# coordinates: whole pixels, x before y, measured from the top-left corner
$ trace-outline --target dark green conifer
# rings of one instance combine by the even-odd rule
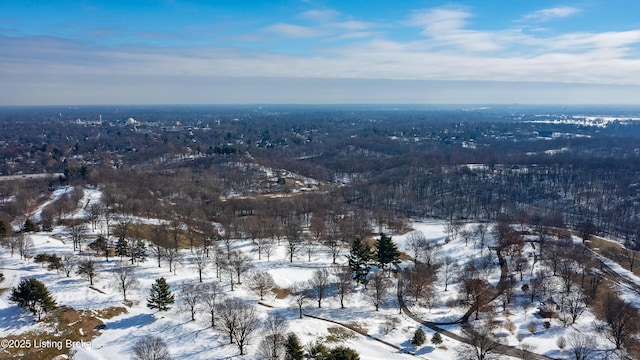
[[[43,312],[47,312],[55,308],[56,304],[55,300],[44,284],[35,278],[30,278],[21,280],[17,287],[13,288],[9,298],[10,301],[15,302],[20,306],[28,308],[33,314],[38,316],[39,321]]]
[[[289,333],[285,341],[284,348],[285,346],[285,360],[304,360],[304,353],[303,348],[298,337],[295,333]]]
[[[169,286],[164,277],[155,280],[155,282],[151,288],[149,297],[147,299],[147,306],[152,309],[157,309],[160,311],[166,311],[170,309],[175,300]]]
[[[416,346],[420,346],[424,344],[426,340],[426,335],[422,328],[418,328],[414,333],[414,335],[411,341],[412,344]]]
[[[349,266],[354,274],[354,279],[359,283],[365,283],[367,275],[370,271],[371,250],[369,246],[365,243],[361,241],[358,237],[352,244],[350,252],[348,256]]]
[[[376,242],[376,254],[377,260],[383,270],[389,264],[391,263],[396,264],[399,260],[400,253],[396,245],[393,241],[392,238],[380,232],[380,238]]]

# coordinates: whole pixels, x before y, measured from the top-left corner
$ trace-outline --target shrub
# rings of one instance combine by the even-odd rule
[[[441,334],[438,332],[437,332],[432,336],[431,341],[431,343],[437,346],[443,343],[443,340]]]
[[[360,360],[359,354],[354,350],[350,348],[342,346],[338,346],[338,347],[331,349],[325,360]]]
[[[558,348],[562,350],[563,349],[566,347],[566,339],[562,336],[561,336],[556,340],[556,344]]]
[[[337,326],[333,327],[326,328],[329,334],[325,337],[326,342],[339,342],[355,338],[355,334],[350,330]]]
[[[537,329],[537,325],[536,323],[532,321],[527,325],[527,329],[532,335],[536,333]]]
[[[396,329],[400,321],[398,318],[387,316],[384,321],[380,327],[381,330],[383,334],[387,335],[388,334],[392,331]]]
[[[420,346],[424,344],[426,340],[426,336],[424,330],[423,332],[422,328],[418,328],[414,333],[414,335],[411,341],[412,344],[416,346]]]

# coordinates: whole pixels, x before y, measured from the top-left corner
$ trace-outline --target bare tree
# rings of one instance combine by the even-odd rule
[[[619,249],[619,251],[623,260],[624,259],[629,266],[630,271],[633,272],[634,265],[638,262],[640,261],[640,252],[632,249],[626,248]]]
[[[484,224],[477,224],[477,225],[473,227],[472,232],[473,230],[473,236],[477,239],[478,245],[481,251],[481,256],[483,252],[486,245],[486,236],[489,230],[488,226]]]
[[[134,355],[134,360],[169,360],[171,359],[169,351],[167,346],[165,342],[161,338],[157,336],[147,335],[140,339],[134,344],[132,348]]]
[[[415,301],[417,301],[425,296],[429,298],[428,294],[433,290],[433,284],[436,279],[435,275],[426,265],[418,263],[418,265],[404,270],[402,274],[402,279],[403,291],[414,297]]]
[[[575,358],[575,360],[590,360],[594,354],[596,350],[594,346],[596,342],[594,337],[582,334],[575,334],[568,338],[568,343],[570,347],[570,350]]]
[[[248,283],[248,287],[255,293],[260,297],[260,300],[264,300],[264,295],[274,287],[274,281],[272,276],[267,272],[253,272],[249,277]]]
[[[479,312],[491,299],[493,295],[493,288],[486,280],[477,278],[473,278],[465,280],[462,284],[462,291],[471,305],[471,310],[475,311],[475,315],[476,321],[479,317]]]
[[[337,294],[340,300],[341,308],[344,308],[344,302],[347,297],[352,293],[354,289],[351,269],[348,267],[343,267],[336,272],[336,276],[337,280],[336,288]]]
[[[196,250],[194,255],[192,259],[193,266],[197,269],[199,277],[199,282],[202,283],[202,274],[204,270],[208,267],[209,263],[209,259],[205,250],[200,248]]]
[[[195,321],[195,316],[199,305],[203,296],[204,291],[202,287],[195,283],[190,281],[182,282],[179,287],[178,298],[183,308],[190,312],[191,317],[191,321]]]
[[[440,250],[440,247],[437,242],[437,239],[427,239],[422,250],[422,256],[427,267],[431,268],[436,266],[436,259]]]
[[[99,275],[100,267],[96,259],[92,257],[85,258],[87,259],[79,261],[78,265],[77,274],[81,275],[85,277],[90,281],[90,285],[93,285],[93,280]]]
[[[224,269],[228,264],[228,262],[227,257],[223,250],[217,247],[216,246],[213,253],[213,257],[212,261],[215,266],[216,274],[216,278],[220,279],[221,278],[221,274],[224,270]]]
[[[465,246],[468,246],[468,243],[471,238],[473,238],[474,235],[472,231],[467,229],[462,229],[459,233],[460,237],[465,241]]]
[[[445,256],[442,261],[440,269],[440,273],[445,283],[444,291],[447,291],[448,286],[451,281],[456,275],[459,269],[459,266],[455,259],[449,256]]]
[[[229,266],[234,270],[237,277],[237,284],[241,284],[241,276],[252,268],[253,266],[250,258],[238,250],[235,250],[231,252],[229,260]]]
[[[32,239],[30,235],[22,233],[17,236],[18,242],[18,251],[21,259],[26,260],[31,258],[34,248],[34,244]]]
[[[487,326],[483,326],[471,330],[469,336],[469,342],[458,349],[458,359],[471,360],[486,360],[499,358],[499,356],[496,352],[499,346],[498,338],[493,335],[490,328]]]
[[[514,270],[519,274],[520,280],[521,281],[523,281],[523,277],[524,273],[528,269],[529,265],[529,261],[526,257],[519,255],[518,255],[513,258],[511,263],[512,263],[513,270]]]
[[[295,305],[299,312],[299,318],[302,319],[303,313],[303,308],[307,302],[311,297],[310,291],[306,287],[304,283],[297,283],[293,285],[291,291],[292,303]]]
[[[300,218],[296,215],[290,215],[287,219],[285,226],[285,230],[287,238],[287,255],[289,256],[290,262],[293,262],[293,258],[299,251],[302,244],[302,226]]]
[[[262,246],[262,252],[266,255],[267,259],[267,261],[270,261],[270,258],[273,254],[276,248],[274,243],[272,239],[268,239]]]
[[[324,236],[327,230],[327,227],[323,217],[313,216],[310,221],[309,230],[313,235],[316,240],[318,240]]]
[[[96,230],[97,228],[98,222],[102,212],[101,205],[98,203],[93,202],[95,203],[91,203],[87,209],[87,216],[92,226],[92,230]]]
[[[22,240],[20,239],[25,235],[23,234],[18,234],[15,236],[10,236],[6,238],[5,243],[4,241],[5,246],[9,248],[11,257],[13,257],[16,250],[18,250],[20,244]]]
[[[285,318],[278,314],[271,314],[266,320],[264,326],[266,333],[258,348],[258,355],[265,359],[272,360],[280,360],[284,354],[284,343],[287,335],[288,327]]]
[[[307,256],[309,262],[311,261],[311,257],[317,252],[317,245],[315,240],[311,237],[307,237],[302,245],[304,252]]]
[[[332,220],[326,223],[326,227],[324,239],[322,244],[329,249],[332,257],[332,263],[336,264],[337,259],[340,254],[344,244],[340,238],[339,229],[339,225],[337,221]]]
[[[173,246],[170,246],[162,248],[162,258],[168,263],[170,272],[176,272],[178,264],[181,264],[183,259],[182,254],[179,249]]]
[[[561,257],[559,261],[557,269],[558,269],[558,274],[561,280],[564,287],[564,291],[567,295],[571,290],[573,283],[575,271],[577,267],[575,260],[567,257]]]
[[[76,256],[72,253],[68,252],[70,253],[67,253],[63,254],[60,264],[61,265],[60,269],[65,273],[67,277],[70,277],[70,273],[74,270],[77,265],[78,261]]]
[[[87,229],[86,225],[81,221],[83,220],[78,220],[73,223],[69,228],[71,238],[73,245],[74,251],[82,251],[82,245]]]
[[[238,298],[229,298],[222,302],[220,306],[220,327],[229,337],[230,343],[235,343],[238,347],[241,356],[244,355],[244,350],[255,333],[260,327],[260,321],[255,307]]]
[[[113,268],[113,281],[116,286],[123,294],[123,299],[126,303],[127,300],[126,295],[128,290],[132,289],[138,286],[139,282],[134,270],[134,267],[127,265],[125,262],[121,261]]]
[[[386,300],[387,295],[392,286],[390,280],[381,272],[379,271],[372,274],[369,281],[367,285],[367,289],[366,293],[368,297],[374,306],[375,307],[375,311],[379,311],[380,306],[384,305]]]
[[[258,254],[258,260],[261,260],[263,252],[264,253],[266,253],[267,247],[272,247],[272,243],[271,239],[269,239],[261,237],[258,237],[252,240],[252,241],[256,248],[256,250]]]
[[[586,298],[581,289],[577,288],[574,286],[570,292],[563,298],[563,309],[571,318],[573,324],[575,323],[579,316],[583,314],[587,309]]]
[[[427,239],[422,231],[414,231],[409,234],[406,244],[406,248],[415,263],[421,260],[424,250],[427,246]]]
[[[331,285],[330,280],[329,282],[330,272],[325,268],[315,269],[309,282],[310,291],[317,301],[318,303],[318,308],[321,308],[321,304],[329,289]]]
[[[219,306],[219,301],[223,294],[222,292],[222,288],[219,283],[214,281],[214,282],[202,284],[201,289],[201,298],[203,306],[210,316],[211,327],[214,328],[216,325],[216,314],[218,310]]]
[[[599,310],[599,316],[602,321],[597,327],[608,339],[614,343],[616,349],[620,349],[624,346],[630,343],[630,342],[640,329],[640,323],[637,321],[640,316],[639,312],[632,304],[621,299],[615,293],[609,293],[602,299],[601,306]]]
[[[163,256],[164,248],[167,244],[167,231],[165,225],[160,225],[153,228],[152,235],[151,234],[152,251],[157,259],[158,267],[161,267],[161,260]]]

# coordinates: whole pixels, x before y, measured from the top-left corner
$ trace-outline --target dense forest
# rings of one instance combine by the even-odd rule
[[[402,228],[409,217],[435,217],[451,222],[509,220],[516,223],[560,227],[617,238],[628,247],[640,249],[640,123],[633,118],[638,109],[626,108],[479,107],[255,106],[170,106],[140,107],[72,107],[0,108],[0,175],[48,174],[21,183],[0,181],[0,218],[8,223],[21,215],[44,194],[41,190],[68,183],[98,186],[108,194],[114,211],[152,217],[189,219],[200,225],[214,219],[238,235],[248,236],[261,230],[293,236],[311,216],[345,240],[374,231],[367,224],[373,223],[392,228]],[[64,217],[64,198],[49,207],[42,221],[51,223]]]

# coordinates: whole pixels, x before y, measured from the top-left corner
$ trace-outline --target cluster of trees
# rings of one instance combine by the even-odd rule
[[[126,118],[124,110],[111,108],[52,111],[40,108],[31,112],[2,110],[3,140],[0,146],[0,173],[62,172],[65,176],[0,182],[0,242],[13,254],[30,259],[34,247],[28,233],[60,224],[67,225],[76,252],[84,250],[88,223],[102,234],[88,246],[108,261],[113,256],[121,261],[111,270],[113,283],[122,291],[124,300],[137,282],[133,265],[152,257],[173,272],[184,264],[199,272],[199,282],[180,285],[177,300],[195,318],[198,309],[210,309],[213,327],[222,302],[216,294],[209,307],[203,294],[217,293],[202,278],[203,270],[215,266],[217,283],[228,280],[231,290],[243,281],[262,300],[274,283],[267,274],[252,272],[250,257],[233,249],[231,238],[251,239],[259,259],[271,257],[276,244],[285,243],[288,259],[311,261],[318,250],[330,251],[334,264],[343,254],[349,258],[349,268],[333,272],[320,268],[310,281],[293,288],[292,301],[299,310],[312,298],[320,308],[329,295],[339,296],[342,307],[355,282],[364,286],[376,310],[383,304],[391,285],[387,272],[398,259],[398,250],[388,236],[381,234],[374,245],[370,241],[372,228],[402,230],[408,216],[431,216],[446,220],[449,239],[460,237],[477,247],[481,256],[462,265],[438,252],[441,244],[413,232],[406,248],[414,263],[401,275],[401,290],[412,299],[430,306],[437,278],[443,281],[445,292],[452,283],[460,287],[464,304],[477,319],[495,299],[507,310],[519,290],[532,302],[553,298],[559,305],[560,318],[568,324],[576,322],[588,306],[595,308],[606,332],[617,326],[607,319],[603,281],[597,262],[584,248],[564,242],[574,228],[585,241],[593,234],[605,234],[622,240],[627,247],[605,254],[633,270],[640,245],[637,180],[637,139],[640,126],[619,124],[598,130],[519,121],[539,119],[526,111],[515,120],[508,112],[406,111],[370,111],[366,109],[297,109],[288,112],[222,108],[195,108],[161,112],[156,109],[139,110],[137,127],[120,120],[97,124],[74,119],[98,119],[97,114]],[[48,196],[47,189],[60,184],[99,186],[103,193],[102,203],[86,206],[87,219],[71,219],[69,215],[79,204],[83,190],[79,186],[44,208],[39,225],[23,215]],[[35,260],[69,276],[74,271],[92,283],[102,270],[95,257],[41,254]],[[533,259],[523,253],[524,239],[513,223],[534,228],[538,238]],[[508,272],[495,290],[484,279],[496,261]],[[481,224],[469,230],[462,220],[499,221],[492,231],[496,243],[488,249],[488,228]],[[289,194],[295,186],[285,176],[305,180],[299,174],[318,180],[308,191]],[[163,219],[163,225],[146,227],[134,221],[134,216]],[[244,349],[243,335],[228,329],[229,340]],[[279,172],[277,181],[262,166],[296,173]],[[616,347],[628,346],[629,340],[616,339]],[[22,223],[21,231],[13,233],[11,224]],[[252,196],[277,192],[283,197]],[[583,136],[551,136],[558,132]],[[551,289],[551,278],[561,286]],[[624,310],[625,304],[608,299]],[[179,249],[189,247],[188,256]]]
[[[318,341],[310,343],[305,346],[302,345],[297,335],[292,332],[287,333],[287,328],[280,317],[277,316],[268,318],[266,328],[267,334],[260,343],[258,354],[261,359],[270,360],[278,360],[283,358],[287,360],[301,360],[305,359],[324,360],[359,360],[360,356],[356,351],[348,347],[340,346],[330,348]]]

